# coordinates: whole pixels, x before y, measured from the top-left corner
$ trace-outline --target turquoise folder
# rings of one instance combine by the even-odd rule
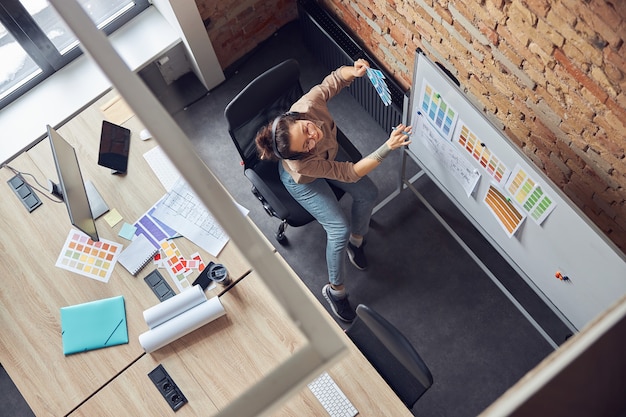
[[[63,350],[65,355],[127,343],[128,339],[125,305],[123,296],[119,296],[60,308]]]

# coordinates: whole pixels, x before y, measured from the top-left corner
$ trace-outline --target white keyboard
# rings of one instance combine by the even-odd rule
[[[308,384],[309,388],[329,414],[332,417],[353,417],[357,415],[358,411],[337,385],[328,373],[324,372],[317,378]]]

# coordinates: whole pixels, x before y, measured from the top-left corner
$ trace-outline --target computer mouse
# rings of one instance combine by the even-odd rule
[[[152,137],[150,133],[147,129],[144,129],[140,131],[139,135],[141,140],[146,140],[151,138]]]

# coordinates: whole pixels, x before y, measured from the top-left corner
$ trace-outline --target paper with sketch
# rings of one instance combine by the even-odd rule
[[[462,155],[446,140],[440,135],[428,121],[421,117],[417,118],[416,131],[422,139],[426,147],[435,155],[447,172],[451,175],[460,183],[468,197],[474,192],[481,176],[478,170],[474,168],[470,162]]]
[[[192,189],[183,178],[179,178],[174,184],[172,188],[157,206],[152,215],[212,255],[217,256],[229,240],[228,236]]]

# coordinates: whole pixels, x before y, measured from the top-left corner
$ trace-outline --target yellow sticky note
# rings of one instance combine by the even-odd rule
[[[122,220],[122,217],[118,211],[114,208],[107,213],[104,217],[109,226],[112,227],[114,226]]]

